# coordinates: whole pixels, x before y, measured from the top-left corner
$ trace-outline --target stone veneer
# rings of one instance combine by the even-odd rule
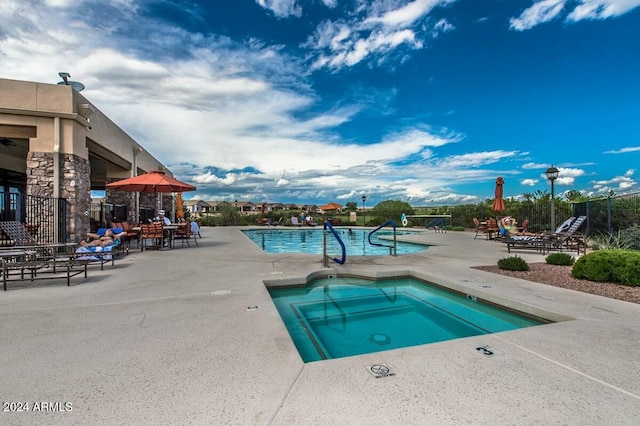
[[[60,198],[65,199],[67,203],[67,215],[66,219],[67,229],[67,242],[78,242],[84,238],[89,230],[89,213],[91,199],[90,186],[90,164],[88,160],[72,154],[60,154]],[[54,185],[54,153],[29,152],[27,156],[27,195],[52,198]]]

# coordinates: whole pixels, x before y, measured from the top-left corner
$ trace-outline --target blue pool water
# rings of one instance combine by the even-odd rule
[[[376,282],[358,278],[338,278],[318,279],[303,288],[271,289],[270,294],[303,360],[308,362],[376,352],[510,330],[542,324],[513,312],[500,309],[412,278],[403,278]]]
[[[273,229],[243,230],[245,235],[266,252],[271,253],[306,253],[323,255],[323,228],[313,229]],[[369,230],[353,229],[350,235],[348,229],[336,228],[337,232],[345,245],[347,255],[389,255],[389,249],[385,247],[374,246],[369,243],[367,238]],[[427,249],[427,245],[397,242],[397,255],[419,252]],[[329,233],[327,237],[327,253],[332,256],[337,257],[341,255],[341,248],[334,236]],[[393,236],[392,231],[381,230],[375,233],[373,241],[392,246],[393,241],[378,239],[375,235]],[[397,235],[416,233],[410,231],[398,231]]]

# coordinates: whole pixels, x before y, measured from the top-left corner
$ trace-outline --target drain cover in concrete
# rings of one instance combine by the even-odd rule
[[[376,365],[367,366],[367,370],[376,378],[384,378],[392,376],[395,376],[395,373],[391,371],[391,367],[385,364],[374,364]]]
[[[247,311],[255,311],[260,310],[260,306],[258,305],[251,305],[246,308]]]

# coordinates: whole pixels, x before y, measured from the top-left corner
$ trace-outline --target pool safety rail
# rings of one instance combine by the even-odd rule
[[[329,259],[330,259],[339,264],[344,264],[346,260],[346,248],[343,241],[338,234],[334,229],[330,222],[326,221],[324,222],[323,241],[323,267],[328,268],[329,266]],[[333,235],[338,242],[341,248],[342,254],[340,259],[328,256],[327,251],[327,236],[328,234],[327,229]]]
[[[389,255],[397,256],[397,242],[396,223],[392,220],[388,220],[388,221],[379,226],[373,230],[368,234],[368,240],[371,245],[383,247],[389,247]],[[389,245],[378,243],[372,241],[372,236],[377,232],[387,226],[391,226],[393,229],[393,245]]]

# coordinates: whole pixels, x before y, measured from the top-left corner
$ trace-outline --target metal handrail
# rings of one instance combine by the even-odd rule
[[[389,254],[393,256],[397,256],[397,241],[396,224],[394,220],[389,220],[384,223],[373,230],[368,234],[368,240],[371,245],[384,247],[388,247],[390,252]],[[371,238],[372,238],[372,234],[389,225],[393,226],[393,246],[373,242]]]
[[[340,264],[344,264],[346,260],[346,248],[342,240],[329,222],[325,220],[324,224],[323,247],[323,266],[328,268],[328,261],[329,257],[327,254],[327,229],[329,229],[336,239],[341,247],[342,253],[341,259],[331,258],[334,262]]]

